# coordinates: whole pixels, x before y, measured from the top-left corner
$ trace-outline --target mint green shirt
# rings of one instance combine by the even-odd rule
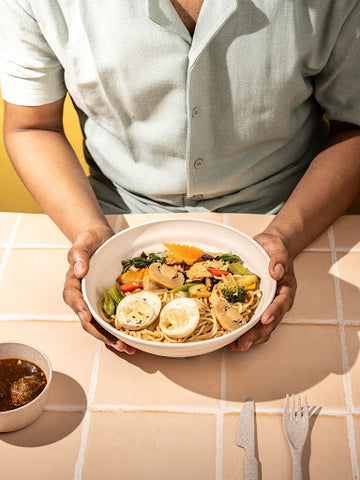
[[[85,138],[85,153],[91,169],[93,186],[105,213],[121,212],[206,211],[264,213],[277,211],[289,195],[320,148],[327,134],[323,116],[360,125],[360,2],[355,0],[205,0],[192,38],[169,0],[0,0],[0,18],[1,87],[3,98],[14,104],[35,106],[52,102],[69,93],[77,109]]]

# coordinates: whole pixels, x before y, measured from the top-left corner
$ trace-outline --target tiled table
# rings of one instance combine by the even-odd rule
[[[139,352],[134,356],[115,354],[82,330],[76,317],[62,300],[62,290],[67,264],[68,242],[46,216],[2,213],[0,219],[0,341],[12,340],[34,344],[47,353],[55,371],[46,410],[36,422],[21,431],[0,435],[0,479],[5,480],[59,479],[190,480],[237,480],[243,478],[245,452],[234,445],[236,421],[245,399],[251,395],[255,400],[258,449],[263,479],[291,479],[291,457],[282,426],[282,410],[286,393],[305,393],[312,408],[311,430],[304,457],[305,477],[314,480],[335,480],[360,479],[360,216],[343,217],[296,259],[298,291],[294,306],[267,343],[242,353],[226,349],[202,357],[183,359],[166,359]],[[262,230],[272,218],[267,216],[200,214],[191,216],[214,219],[239,228],[252,235]],[[153,216],[129,215],[122,217],[108,217],[116,230],[164,215]]]

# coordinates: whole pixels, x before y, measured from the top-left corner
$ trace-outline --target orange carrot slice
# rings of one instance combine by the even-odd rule
[[[191,246],[172,243],[164,243],[165,246],[179,257],[188,265],[193,265],[194,262],[199,259],[199,257],[205,252],[201,249],[196,247]]]

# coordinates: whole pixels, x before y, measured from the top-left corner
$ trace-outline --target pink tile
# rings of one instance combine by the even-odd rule
[[[116,234],[120,230],[119,227],[120,226],[122,225],[123,221],[122,219],[123,215],[106,215],[106,218],[109,224]]]
[[[44,479],[61,480],[73,478],[80,447],[82,413],[78,412],[49,412],[45,411],[34,423],[21,430],[0,435],[1,479],[8,480],[29,479],[27,480]]]
[[[296,258],[294,266],[297,283],[297,290],[295,300],[292,308],[287,315],[287,319],[335,319],[337,314],[334,277],[331,273],[332,260],[330,253],[320,252],[304,252]]]
[[[4,243],[5,244],[9,242],[12,233],[16,222],[18,217],[18,214],[14,213],[10,213],[0,212],[0,243]]]
[[[147,222],[170,218],[196,218],[208,220],[215,221],[222,223],[223,214],[219,213],[199,213],[178,213],[174,214],[170,213],[166,214],[138,214],[124,215],[123,229],[129,227],[141,224]]]
[[[334,225],[334,229],[335,241],[336,248],[345,248],[349,249],[354,248],[360,248],[360,215],[344,215],[338,219]]]
[[[70,245],[70,242],[50,218],[44,214],[23,214],[22,216],[14,239],[15,243],[28,244],[51,244]]]
[[[228,225],[238,229],[246,233],[252,237],[264,231],[275,217],[276,216],[270,215],[239,214],[224,214],[224,222]],[[328,235],[326,231],[321,235],[306,248],[329,248],[329,244]]]
[[[224,222],[228,225],[241,231],[247,234],[252,237],[261,232],[270,224],[274,217],[273,215],[234,214],[224,214]]]
[[[338,253],[337,256],[338,260],[337,264],[338,266],[343,314],[345,319],[358,319],[360,324],[360,278],[359,274],[360,268],[360,253]]]
[[[345,337],[346,345],[347,361],[350,374],[351,384],[352,399],[354,404],[357,409],[360,409],[360,386],[359,382],[360,374],[360,321],[358,326],[345,326]]]
[[[314,325],[280,325],[272,334],[270,339],[267,343],[253,347],[247,352],[238,352],[226,351],[226,405],[231,406],[239,406],[249,396],[253,397],[259,405],[283,408],[286,394],[306,392],[310,404],[328,408],[346,408],[346,404],[342,376],[342,360],[339,330],[338,326]]]
[[[48,356],[53,368],[53,381],[49,391],[47,405],[68,405],[84,407],[87,403],[87,397],[93,365],[95,350],[95,338],[84,332],[78,323],[56,322],[18,322],[0,321],[0,337],[3,342],[11,341],[32,344],[41,350]]]
[[[303,462],[303,468],[304,478],[311,478],[311,480],[352,480],[352,474],[351,461],[347,435],[347,425],[345,417],[327,416],[320,416],[310,418],[310,433],[304,449]],[[258,453],[258,458],[261,464],[261,478],[268,480],[290,479],[292,464],[290,449],[284,433],[281,415],[261,414],[256,414],[256,422]],[[235,442],[236,426],[238,415],[228,413],[224,418],[223,447],[223,479],[232,480],[244,479],[244,463],[246,455],[244,450],[236,446]]]
[[[216,457],[215,434],[216,419],[214,415],[200,414],[148,412],[92,412],[91,421],[82,478],[89,480],[104,478],[108,480],[128,479],[137,480],[182,480],[186,479],[207,480],[215,478],[215,461]]]
[[[132,357],[122,354],[118,355],[104,347],[101,351],[100,358],[100,365],[95,400],[95,404],[117,405],[158,406],[196,406],[217,407],[220,402],[221,352],[196,357],[181,359],[175,359],[153,356],[139,351]]]
[[[67,249],[13,249],[10,254],[9,260],[0,286],[0,301],[2,314],[25,314],[58,315],[69,315],[73,314],[72,310],[67,306],[63,300],[62,295],[66,272],[68,268],[67,259]]]

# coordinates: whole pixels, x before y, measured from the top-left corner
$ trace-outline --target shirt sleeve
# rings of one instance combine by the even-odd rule
[[[317,100],[324,110],[327,117],[331,120],[336,120],[360,125],[360,2],[356,1],[354,6],[345,20],[339,33],[325,68],[319,74],[314,77],[314,93]]]
[[[26,106],[35,106],[50,103],[63,97],[66,93],[66,89],[64,81],[64,72],[62,66],[42,34],[37,21],[32,15],[30,6],[22,0],[1,0],[0,5],[0,81],[3,99],[11,103]]]

